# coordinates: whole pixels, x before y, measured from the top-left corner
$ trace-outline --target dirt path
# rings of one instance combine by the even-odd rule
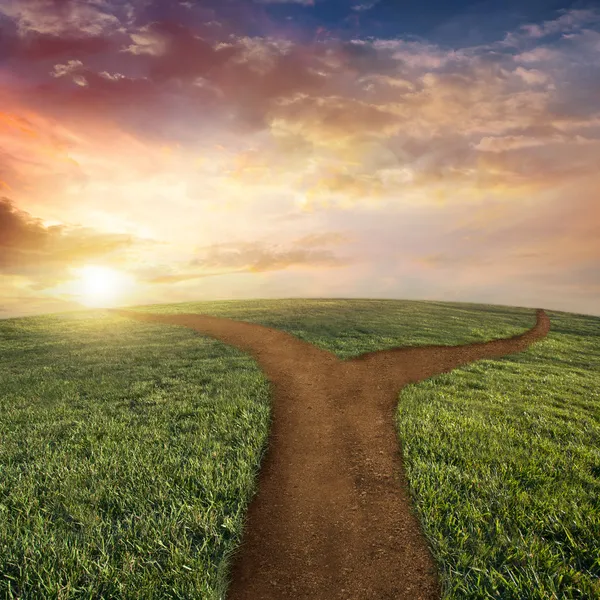
[[[441,595],[436,569],[411,505],[394,422],[399,390],[407,385],[483,358],[492,358],[523,351],[547,334],[551,323],[542,309],[537,311],[537,324],[525,333],[508,339],[460,346],[432,346],[395,349],[369,353],[346,361],[284,332],[254,324],[196,314],[178,315],[148,314],[117,310],[120,315],[140,320],[185,326],[252,354],[272,384],[272,423],[268,449],[260,469],[257,493],[249,505],[241,548],[233,562],[228,600],[402,600],[437,599]]]

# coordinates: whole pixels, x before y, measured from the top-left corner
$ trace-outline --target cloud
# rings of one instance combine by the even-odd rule
[[[139,28],[137,31],[130,33],[130,37],[133,43],[121,49],[120,52],[128,52],[135,55],[140,55],[147,54],[157,56],[163,55],[167,50],[167,41],[159,32],[154,30],[155,24],[149,24]]]
[[[131,235],[100,233],[89,228],[60,225],[45,227],[39,219],[33,218],[30,214],[15,207],[11,200],[5,197],[0,197],[0,274],[19,274],[36,276],[43,275],[44,279],[56,277],[66,269],[96,258],[105,256],[127,249],[135,242]]]
[[[251,272],[258,272],[284,269],[291,266],[317,267],[330,266],[341,266],[347,264],[347,259],[337,257],[328,249],[321,247],[340,243],[345,239],[338,234],[325,234],[320,236],[312,235],[297,239],[286,247],[278,244],[270,244],[262,242],[230,243],[218,244],[201,249],[201,255],[193,260],[192,265],[210,269],[219,268],[244,269]]]
[[[563,13],[556,18],[539,23],[533,23],[522,25],[518,32],[509,32],[506,38],[506,42],[517,43],[525,39],[530,39],[537,40],[555,34],[567,34],[571,32],[579,30],[586,25],[591,25],[600,22],[600,12],[592,9],[563,9],[557,12]]]
[[[565,157],[561,144],[589,145],[588,152],[596,153],[597,133],[586,134],[583,129],[594,124],[593,91],[588,71],[579,77],[564,48],[558,51],[562,61],[534,69],[523,65],[522,54],[493,50],[493,46],[450,51],[428,44],[398,40],[362,41],[358,43],[331,45],[323,55],[311,57],[328,69],[320,90],[281,96],[266,109],[271,134],[283,139],[287,136],[307,142],[306,151],[315,167],[310,175],[315,193],[323,195],[335,190],[341,193],[352,190],[370,199],[382,192],[379,170],[390,166],[378,165],[370,149],[361,154],[350,149],[369,148],[368,142],[377,139],[396,151],[404,176],[412,172],[412,184],[415,189],[426,185],[462,182],[465,186],[474,185],[481,197],[486,188],[495,193],[518,193],[557,183],[562,175],[568,179],[582,174],[589,165],[564,165],[581,159],[578,153]],[[521,165],[504,157],[493,158],[485,154],[529,149],[540,151],[526,162],[520,153]],[[336,152],[339,163],[332,173],[321,150]],[[581,130],[569,137],[561,134],[569,122],[581,124]],[[349,162],[370,165],[363,172],[357,171]],[[566,74],[571,73],[572,85],[564,85]],[[582,107],[575,109],[575,96],[581,98]],[[360,77],[349,78],[349,73],[360,73]],[[306,177],[298,175],[297,181],[306,181]],[[592,43],[587,35],[586,48]]]
[[[316,180],[308,183],[306,194],[306,201],[309,209],[317,204],[330,201],[334,198],[342,205],[354,204],[366,198],[372,199],[382,195],[385,185],[381,177],[376,174],[358,173],[335,171],[321,173]]]
[[[236,52],[229,47],[216,48],[210,43],[197,35],[190,27],[171,21],[158,21],[144,26],[136,33],[131,34],[135,44],[128,47],[127,51],[137,54],[148,54],[149,76],[152,80],[160,82],[170,79],[179,78],[185,81],[190,81],[222,66]]]
[[[291,267],[309,269],[315,269],[347,266],[353,262],[350,258],[336,256],[328,247],[342,244],[348,241],[348,237],[339,233],[327,232],[304,235],[286,245],[263,242],[241,242],[221,243],[199,248],[199,255],[190,262],[189,266],[193,268],[203,268],[202,272],[195,270],[177,273],[171,273],[148,276],[147,281],[151,283],[175,283],[202,278],[235,273],[254,273],[283,270]]]
[[[534,69],[526,69],[522,67],[517,67],[514,72],[515,74],[519,76],[528,84],[533,85],[538,84],[542,85],[548,83],[550,75],[544,73],[538,70]]]
[[[478,150],[485,152],[503,152],[513,150],[543,146],[547,147],[552,144],[567,144],[571,143],[578,144],[595,144],[598,140],[589,139],[581,136],[572,136],[556,133],[554,135],[548,136],[540,135],[536,137],[530,137],[522,135],[516,136],[483,137],[474,147]]]
[[[273,118],[272,127],[283,129],[292,133],[300,133],[307,139],[316,144],[323,143],[327,145],[332,142],[338,145],[345,139],[349,140],[367,135],[371,137],[389,137],[399,129],[400,123],[397,115],[376,104],[339,96],[332,96],[317,98],[303,95],[288,101],[280,103],[277,109],[277,116]]]
[[[232,59],[223,64],[220,70],[215,71],[209,79],[221,90],[223,97],[235,115],[235,125],[247,130],[254,131],[268,128],[268,122],[281,110],[278,102],[282,99],[291,99],[303,94],[311,94],[318,95],[326,86],[326,75],[322,73],[324,68],[313,53],[298,45],[279,44],[267,39],[253,39],[251,43],[247,38],[238,38],[230,49]]]
[[[236,273],[240,273],[249,272],[245,269],[240,269],[236,270],[232,270],[209,272],[203,272],[201,273],[197,272],[174,274],[176,273],[164,274],[148,277],[145,281],[152,284],[174,284],[179,283],[223,275],[228,275]]]
[[[278,37],[227,34],[216,26],[210,35],[198,32],[195,24],[162,18],[142,25],[132,24],[118,34],[131,38],[120,51],[101,67],[93,68],[84,56],[64,57],[46,70],[46,80],[32,87],[25,101],[58,118],[113,123],[151,143],[179,141],[194,148],[220,139],[260,139],[250,153],[237,149],[241,159],[222,173],[247,185],[295,185],[296,191],[370,198],[394,190],[392,179],[414,189],[451,182],[461,196],[468,191],[459,186],[485,189],[537,187],[546,181],[542,169],[549,169],[553,185],[561,173],[571,177],[583,170],[585,161],[578,151],[566,157],[560,145],[586,145],[590,153],[596,153],[593,128],[595,87],[598,39],[585,27],[593,25],[592,12],[561,13],[558,18],[543,25],[543,31],[569,31],[549,48],[539,46],[539,39],[523,28],[518,47],[502,41],[478,46],[450,49],[422,41],[398,39],[367,39],[344,42],[332,38],[319,43],[293,41]],[[532,151],[523,167],[504,153]],[[397,155],[395,166],[375,145],[385,145]],[[563,136],[570,123],[580,128]],[[97,10],[111,12],[104,3]]]
[[[53,35],[74,34],[96,36],[117,30],[120,26],[120,20],[108,10],[112,6],[107,2],[100,0],[96,2],[88,2],[84,0],[0,0],[0,13],[12,18],[17,24],[19,34],[23,35],[32,32]]]
[[[540,63],[540,62],[556,60],[561,58],[562,54],[559,50],[542,46],[526,51],[522,52],[514,56],[516,61],[527,63]]]
[[[372,0],[372,1],[359,4],[357,4],[351,7],[354,11],[360,12],[367,11],[371,9],[378,4],[380,0]]]
[[[196,103],[197,114],[229,121],[229,126],[246,131],[265,129],[276,99],[293,96],[297,92],[314,92],[323,87],[323,76],[315,72],[320,63],[306,49],[280,39],[232,35],[224,40],[215,42],[200,36],[191,27],[171,21],[158,21],[145,25],[131,35],[133,43],[122,49],[122,53],[135,56],[138,63],[146,65],[149,80],[156,86],[156,92],[167,83],[177,83],[181,94],[193,100],[201,93]],[[214,104],[206,106],[213,98]]]
[[[83,63],[78,60],[71,60],[66,64],[58,64],[54,65],[53,71],[49,74],[54,77],[61,77],[67,75],[76,71],[83,67]]]

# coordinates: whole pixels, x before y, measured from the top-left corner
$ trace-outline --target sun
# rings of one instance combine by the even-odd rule
[[[79,278],[76,283],[77,291],[81,303],[90,307],[108,307],[119,303],[125,293],[131,288],[133,281],[131,277],[126,274],[115,269],[103,266],[93,265],[89,265],[73,270]]]

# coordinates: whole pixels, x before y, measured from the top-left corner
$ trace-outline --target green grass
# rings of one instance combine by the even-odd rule
[[[253,360],[239,351],[183,328],[131,321],[97,311],[0,321],[0,598],[59,599],[215,599],[224,597],[228,560],[238,543],[246,507],[255,490],[255,479],[268,438],[269,386]],[[547,311],[553,323],[549,337],[523,354],[476,363],[403,390],[397,423],[415,506],[440,569],[447,599],[600,599],[600,388],[600,318]],[[263,300],[181,304],[139,308],[151,312],[197,312],[255,322],[283,329],[344,358],[397,345],[456,344],[517,334],[534,324],[534,310],[450,303],[380,300]]]

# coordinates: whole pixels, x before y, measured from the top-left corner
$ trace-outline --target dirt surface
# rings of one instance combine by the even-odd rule
[[[522,351],[547,335],[551,323],[543,310],[538,310],[536,326],[522,334],[508,339],[457,346],[434,346],[403,348],[368,353],[346,361],[282,331],[253,324],[197,314],[166,315],[138,313],[118,309],[117,314],[139,320],[185,326],[252,354],[272,384],[272,422],[268,449],[261,466],[257,493],[250,503],[241,546],[233,561],[228,600],[415,600],[440,598],[441,590],[435,566],[417,518],[413,514],[395,426],[398,392],[403,386],[484,358],[495,358]]]

